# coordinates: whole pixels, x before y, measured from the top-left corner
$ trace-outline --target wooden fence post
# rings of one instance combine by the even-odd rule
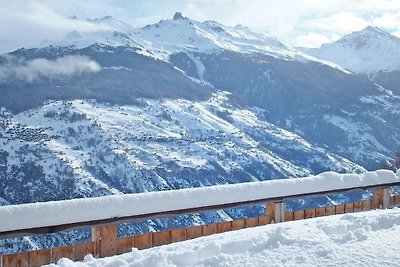
[[[390,189],[388,188],[377,188],[376,190],[375,188],[374,199],[375,197],[374,201],[377,203],[377,207],[380,208],[386,209],[387,208],[390,206]]]
[[[266,223],[269,224],[275,221],[274,219],[275,213],[275,204],[273,203],[267,203],[266,206]]]
[[[106,226],[94,227],[92,229],[92,241],[94,242],[95,246],[95,256],[102,257],[100,258],[105,257],[112,256],[117,254],[117,226],[115,225],[110,225]]]
[[[273,223],[271,222],[277,223],[286,221],[285,220],[285,203],[283,202],[280,202],[276,203],[268,203],[266,209],[267,224],[268,223]]]
[[[277,223],[286,221],[285,220],[285,203],[283,202],[278,202],[280,203],[275,203],[275,222]]]

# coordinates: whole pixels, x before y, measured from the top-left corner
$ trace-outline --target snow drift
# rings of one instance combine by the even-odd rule
[[[396,266],[400,260],[400,209],[396,208],[389,210],[379,210],[318,218],[269,225],[208,236],[186,241],[139,251],[134,247],[131,253],[100,259],[95,259],[90,255],[86,256],[84,262],[74,262],[65,258],[58,261],[57,266],[63,267],[116,266],[168,266],[172,267],[185,266],[339,266]]]

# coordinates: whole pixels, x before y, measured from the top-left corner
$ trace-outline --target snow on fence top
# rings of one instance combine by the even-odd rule
[[[283,198],[291,196],[321,192],[388,184],[400,182],[400,173],[396,174],[391,171],[381,170],[359,174],[340,174],[333,172],[327,172],[319,175],[304,178],[272,180],[266,181],[214,186],[198,188],[120,195],[107,196],[94,198],[78,199],[6,206],[0,207],[0,233],[4,232],[86,222],[139,215],[212,206],[225,204],[246,202],[271,198]]]

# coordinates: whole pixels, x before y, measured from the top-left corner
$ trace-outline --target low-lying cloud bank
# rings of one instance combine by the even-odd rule
[[[18,58],[13,56],[4,56],[4,63],[0,63],[0,82],[10,78],[13,78],[31,83],[41,78],[47,78],[51,79],[54,78],[67,77],[79,74],[97,72],[101,70],[101,66],[96,62],[85,56],[66,56],[57,58],[53,60],[42,58],[38,58],[30,60],[26,60],[22,58]]]

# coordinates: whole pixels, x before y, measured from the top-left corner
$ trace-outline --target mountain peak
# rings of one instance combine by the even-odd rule
[[[377,27],[372,26],[368,26],[361,32],[367,32],[382,33],[387,33]]]
[[[368,26],[362,30],[353,32],[332,43],[323,44],[319,49],[308,50],[307,53],[318,58],[334,62],[339,65],[356,73],[368,74],[369,75],[374,74],[380,71],[400,70],[400,61],[396,53],[400,48],[400,39],[376,27]]]
[[[181,12],[175,12],[174,17],[173,15],[173,19],[174,21],[187,19],[187,18],[183,16]]]
[[[346,41],[361,37],[361,36],[366,38],[380,36],[384,36],[388,37],[392,36],[388,33],[382,30],[377,27],[371,26],[367,26],[367,27],[360,31],[355,31],[348,35],[343,37],[342,40],[346,40]]]

